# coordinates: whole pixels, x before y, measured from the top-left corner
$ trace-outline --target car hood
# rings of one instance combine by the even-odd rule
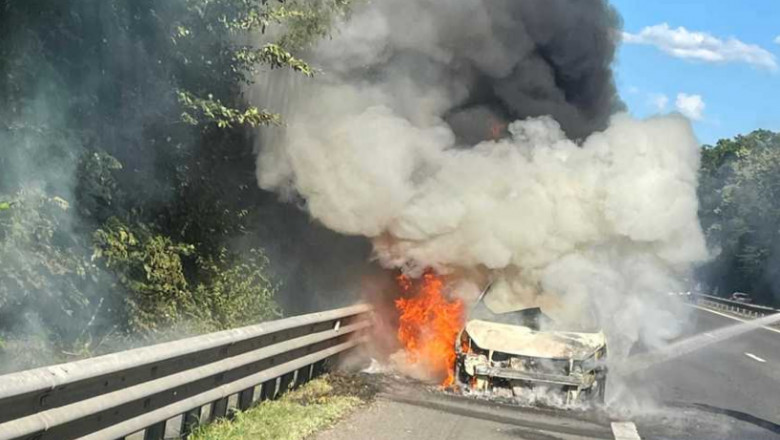
[[[527,327],[492,322],[474,319],[469,321],[466,325],[465,330],[475,343],[481,348],[520,356],[555,359],[585,359],[607,343],[603,333],[587,333],[552,331],[535,331]]]

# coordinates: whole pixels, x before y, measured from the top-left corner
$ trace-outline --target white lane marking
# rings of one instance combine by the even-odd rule
[[[708,332],[705,332],[704,335],[710,338],[715,338],[715,336]]]
[[[744,320],[731,315],[726,314],[696,305],[692,304],[687,304],[690,306],[702,310],[718,315],[731,319],[742,322],[751,322],[748,320]],[[765,326],[759,326],[759,328],[780,334],[780,330],[778,329]]]
[[[745,352],[744,354],[748,357],[761,363],[765,363],[767,361],[751,353]]]
[[[612,430],[615,440],[641,440],[637,430],[635,424],[631,422],[612,422],[611,425]]]

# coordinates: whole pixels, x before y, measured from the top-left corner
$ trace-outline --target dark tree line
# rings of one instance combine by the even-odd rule
[[[252,127],[281,122],[273,110],[250,106],[241,91],[266,69],[290,69],[309,76],[314,70],[298,57],[313,41],[327,35],[332,20],[348,11],[349,0],[0,0],[0,365],[15,368],[99,352],[139,340],[236,326],[280,315],[275,296],[278,286],[269,274],[269,261],[260,240],[251,237],[270,195],[261,193],[255,182]]]
[[[702,150],[702,163],[699,192],[700,206],[700,219],[714,256],[713,260],[699,269],[698,274],[708,290],[727,296],[736,291],[748,292],[757,302],[778,307],[780,303],[780,134],[765,130],[757,130],[752,133],[718,141],[715,146],[705,146]]]

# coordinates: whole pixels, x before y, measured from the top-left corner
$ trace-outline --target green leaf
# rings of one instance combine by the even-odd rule
[[[187,110],[182,115],[183,122],[196,126],[199,122],[214,123],[220,128],[229,128],[235,125],[247,125],[253,127],[261,125],[281,125],[281,119],[279,115],[251,106],[243,110],[226,106],[219,100],[214,98],[210,95],[206,99],[198,97],[187,91],[179,90],[177,94],[180,105]]]

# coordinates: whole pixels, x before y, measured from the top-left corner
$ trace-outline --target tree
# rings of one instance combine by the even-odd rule
[[[751,292],[758,300],[770,304],[777,304],[780,299],[780,231],[777,221],[780,217],[780,134],[765,130],[758,130],[747,135],[719,141],[715,146],[705,146],[702,151],[702,165],[699,191],[700,205],[700,216],[709,244],[717,255],[713,261],[701,269],[700,274],[725,293],[741,290]]]
[[[42,0],[0,2],[0,143],[0,333],[0,357],[17,358],[34,339],[55,354],[70,353],[81,356],[104,350],[117,341],[157,339],[174,329],[188,332],[226,328],[279,316],[280,310],[274,299],[278,284],[270,278],[263,243],[252,236],[249,221],[263,211],[268,198],[255,185],[252,129],[258,125],[283,123],[275,111],[248,103],[242,91],[265,69],[290,69],[307,77],[317,71],[300,57],[310,44],[328,33],[332,22],[348,13],[350,0]]]

